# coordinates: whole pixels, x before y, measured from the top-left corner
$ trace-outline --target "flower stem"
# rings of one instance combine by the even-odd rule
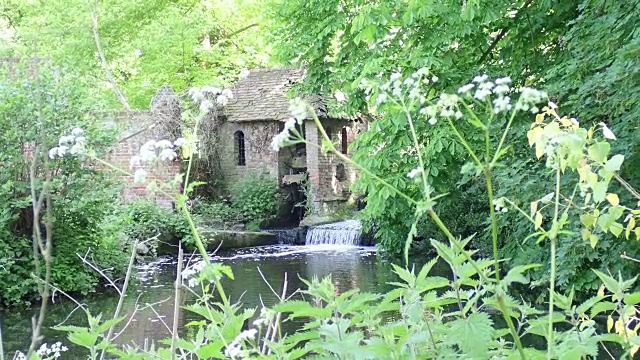
[[[491,221],[493,254],[494,258],[495,276],[497,281],[500,281],[500,276],[499,255],[498,248],[497,225],[497,220],[493,203],[494,197],[493,191],[492,174],[491,170],[487,165],[484,170],[485,177],[488,196],[489,205]]]
[[[554,216],[551,231],[549,231],[551,264],[550,275],[549,306],[548,336],[547,359],[552,359],[554,337],[553,330],[554,295],[556,272],[556,253],[558,228],[558,224],[560,188],[560,165],[557,163],[556,174],[555,203]]]

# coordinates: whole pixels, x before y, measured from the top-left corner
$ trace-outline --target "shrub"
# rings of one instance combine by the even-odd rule
[[[124,234],[132,240],[144,241],[156,237],[156,240],[147,243],[150,249],[152,254],[156,254],[158,246],[158,242],[165,242],[172,243],[178,239],[187,242],[191,241],[190,231],[187,222],[182,215],[168,208],[159,206],[154,202],[149,200],[141,199],[125,204],[118,213],[125,225]]]
[[[277,214],[279,197],[277,181],[265,175],[249,174],[233,184],[230,190],[231,194],[232,207],[242,216],[243,221],[252,223],[262,225],[274,219]]]
[[[52,281],[61,289],[68,292],[89,293],[100,281],[98,275],[84,265],[78,255],[102,260],[99,265],[113,269],[113,275],[123,268],[114,260],[122,254],[122,247],[113,242],[103,226],[103,221],[112,211],[120,188],[103,172],[76,157],[50,159],[49,148],[59,145],[58,133],[68,133],[76,127],[99,156],[114,142],[115,132],[105,128],[97,113],[100,109],[84,100],[90,98],[73,86],[74,78],[43,61],[38,64],[38,71],[22,79],[18,70],[15,77],[0,77],[0,164],[0,231],[0,306],[32,301],[37,297],[36,281],[32,275],[35,271],[32,243],[34,225],[44,229],[44,224],[34,224],[31,191],[32,180],[37,194],[41,193],[46,178],[51,178],[50,185],[51,210],[55,231],[52,235],[53,247]]]
[[[240,223],[243,219],[243,217],[236,208],[231,205],[226,199],[212,200],[202,198],[194,199],[194,204],[192,208],[193,215],[197,217],[201,222],[212,225],[225,227],[229,225]]]

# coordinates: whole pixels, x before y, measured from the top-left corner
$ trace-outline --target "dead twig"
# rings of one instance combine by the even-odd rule
[[[179,245],[178,262],[176,279],[174,285],[175,289],[174,300],[173,327],[172,325],[171,354],[172,360],[176,360],[176,348],[178,328],[180,312],[180,308],[179,304],[180,300],[180,294],[182,282],[183,251],[180,241]]]
[[[132,245],[132,249],[123,285],[121,290],[116,287],[120,295],[119,298],[118,303],[115,310],[113,315],[113,319],[118,318],[123,305],[130,279],[137,251],[138,240],[135,240]],[[115,325],[114,323],[109,329],[106,337],[107,341],[110,341],[114,331]],[[107,351],[103,350],[100,356],[100,360],[103,359],[106,352]],[[114,283],[110,280],[109,280],[112,284]],[[105,276],[105,278],[109,278]]]

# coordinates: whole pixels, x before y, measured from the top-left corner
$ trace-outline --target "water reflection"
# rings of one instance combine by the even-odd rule
[[[341,293],[354,288],[371,292],[388,290],[388,283],[393,277],[389,261],[376,255],[375,247],[358,247],[333,245],[292,246],[280,245],[234,250],[218,254],[211,259],[231,267],[235,277],[234,281],[226,279],[223,283],[225,290],[233,302],[240,301],[245,307],[256,308],[273,305],[278,301],[270,286],[277,292],[281,291],[285,272],[288,277],[288,293],[305,286],[301,279],[330,275],[337,291]],[[128,326],[118,334],[117,343],[143,345],[146,339],[156,342],[170,336],[172,321],[174,292],[173,284],[176,274],[176,258],[165,258],[153,263],[138,266],[136,278],[124,303],[122,313],[127,315]],[[30,334],[30,319],[37,309],[13,309],[0,314],[0,320],[5,341],[5,351],[9,353],[27,346]],[[48,342],[63,341],[66,345],[65,334],[52,330],[51,327],[62,322],[77,324],[86,324],[86,320],[81,311],[75,311],[67,318],[76,306],[68,301],[60,302],[50,308],[44,331],[44,335]],[[112,315],[118,300],[114,292],[106,290],[102,293],[82,299],[93,314],[103,312],[106,318]],[[180,310],[180,333],[186,335],[185,323],[197,319],[195,314]],[[71,352],[64,357],[75,358],[84,358],[83,350],[71,348]],[[193,302],[193,296],[185,296],[182,304]],[[199,259],[190,257],[191,264]],[[263,273],[265,280],[261,278],[258,269]]]

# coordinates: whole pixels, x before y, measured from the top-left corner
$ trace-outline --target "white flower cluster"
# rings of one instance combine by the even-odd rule
[[[206,264],[203,260],[196,263],[183,270],[181,274],[183,280],[187,280],[189,287],[196,287],[199,283],[197,276],[204,268]]]
[[[242,349],[242,341],[253,339],[257,333],[257,329],[250,329],[241,332],[225,349],[225,355],[232,359],[249,359],[249,355],[248,352]]]
[[[56,342],[50,347],[44,342],[36,352],[40,359],[56,359],[60,357],[62,352],[68,351],[68,349],[65,345],[64,347],[61,342]],[[19,351],[15,355],[14,359],[19,360],[27,360],[26,355]]]
[[[473,89],[473,98],[480,101],[485,101],[492,98],[493,110],[497,114],[509,111],[514,108],[519,111],[530,111],[535,114],[540,110],[536,106],[547,99],[547,93],[528,87],[524,87],[517,91],[510,86],[512,81],[510,77],[497,78],[494,82],[490,81],[489,76],[485,74],[474,77],[472,82],[463,86],[458,89],[458,95],[465,97],[471,97]],[[516,104],[512,104],[511,98],[508,94],[514,92],[520,92],[520,96]]]
[[[310,111],[309,106],[303,99],[299,98],[291,99],[289,110],[293,117],[287,120],[284,125],[284,129],[272,139],[271,147],[274,151],[278,151],[287,144],[287,142],[294,140],[292,137],[292,130],[295,130],[296,125],[302,125],[302,122],[310,116],[309,111]]]
[[[295,118],[290,118],[285,122],[283,131],[276,135],[272,140],[271,146],[274,151],[279,151],[287,142],[291,140],[291,130],[295,128],[295,127],[298,122]]]
[[[407,175],[409,178],[414,179],[416,178],[423,173],[423,168],[422,170],[421,166],[410,171]]]
[[[255,320],[253,321],[253,325],[259,327],[268,325],[275,314],[274,311],[267,309],[269,308],[262,307],[260,313],[259,317]]]
[[[81,128],[74,128],[69,135],[61,136],[58,142],[58,146],[54,147],[49,150],[49,158],[54,159],[57,157],[62,158],[66,155],[76,155],[84,153],[86,150],[86,138],[83,136],[84,132]]]
[[[181,147],[190,143],[184,138],[179,138],[173,142],[166,140],[150,140],[141,146],[139,154],[134,156],[130,159],[130,169],[135,170],[134,177],[134,182],[139,183],[145,182],[147,174],[147,172],[143,167],[146,165],[159,161],[172,161],[177,158],[177,154],[176,150]]]
[[[194,103],[198,105],[200,109],[203,113],[208,113],[214,106],[214,102],[220,106],[226,106],[229,100],[233,98],[233,92],[229,89],[222,89],[212,86],[204,86],[198,89],[196,87],[189,89],[188,93]]]
[[[401,73],[397,72],[392,73],[389,77],[389,81],[383,84],[379,88],[379,92],[375,100],[376,104],[380,105],[390,100],[390,97],[400,97],[402,94],[406,93],[409,99],[423,103],[427,100],[422,91],[422,86],[437,82],[440,79],[434,75],[429,76],[431,72],[426,68],[421,68],[412,74],[403,81]],[[370,94],[372,90],[371,84],[365,80],[362,80],[361,85],[365,90],[368,100],[370,100]]]
[[[493,203],[495,211],[500,211],[504,213],[508,212],[508,209],[505,204],[505,198],[503,197],[496,199],[493,200]]]

